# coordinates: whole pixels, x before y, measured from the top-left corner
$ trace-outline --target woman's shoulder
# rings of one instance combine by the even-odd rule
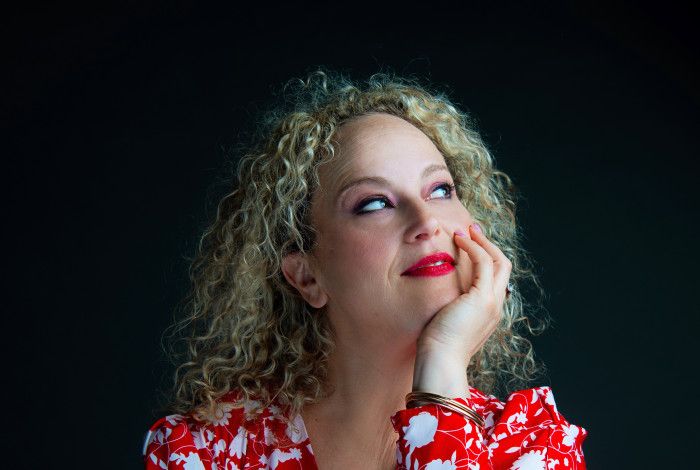
[[[143,446],[143,455],[146,460],[147,468],[170,468],[179,463],[185,466],[202,464],[207,461],[211,462],[223,451],[230,450],[235,453],[235,446],[241,447],[238,437],[239,430],[246,421],[245,410],[241,405],[237,396],[229,394],[217,401],[214,412],[199,419],[191,413],[185,414],[173,414],[162,417],[154,422],[146,433]]]
[[[217,401],[214,412],[197,420],[192,414],[172,414],[158,419],[149,429],[144,439],[143,454],[147,468],[172,468],[174,463],[184,465],[201,463],[206,468],[230,468],[231,463],[237,465],[243,462],[250,445],[255,446],[261,444],[266,447],[286,448],[306,440],[306,433],[296,420],[287,420],[281,407],[276,404],[265,406],[260,400],[244,399],[237,393],[229,393]]]

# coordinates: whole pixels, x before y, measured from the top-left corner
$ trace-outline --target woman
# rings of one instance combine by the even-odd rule
[[[175,413],[159,420],[149,430],[143,451],[147,468],[407,469],[498,468],[585,468],[581,446],[587,431],[569,423],[558,412],[549,387],[513,391],[503,403],[490,393],[498,388],[525,384],[536,372],[532,349],[520,330],[531,330],[520,289],[512,287],[528,281],[538,285],[518,240],[510,179],[494,168],[492,157],[465,117],[444,96],[431,94],[414,82],[377,74],[364,87],[319,71],[292,90],[291,110],[273,112],[259,144],[240,160],[235,188],[220,202],[215,222],[205,233],[191,271],[194,288],[180,331],[190,330],[187,357],[176,373]]]

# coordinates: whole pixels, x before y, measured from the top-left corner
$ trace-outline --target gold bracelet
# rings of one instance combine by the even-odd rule
[[[462,415],[476,424],[483,429],[485,424],[482,417],[472,409],[453,399],[452,399],[428,392],[415,391],[406,395],[406,404],[407,408],[412,408],[417,406],[421,406],[429,404],[435,404],[443,407]]]
[[[482,428],[484,425],[483,419],[473,410],[456,401],[443,397],[429,397],[431,398],[422,399],[414,398],[409,400],[407,404],[408,407],[422,406],[428,404],[436,404],[462,415],[474,422]]]
[[[484,421],[477,413],[470,409],[465,407],[461,407],[459,402],[452,403],[428,401],[411,400],[407,406],[410,408],[427,405],[437,405],[457,413],[468,419],[478,426],[483,429],[484,425]]]

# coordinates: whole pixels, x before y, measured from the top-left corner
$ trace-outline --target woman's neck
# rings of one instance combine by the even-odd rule
[[[325,465],[335,468],[347,458],[362,456],[366,461],[363,468],[394,468],[396,435],[389,417],[405,407],[404,396],[411,391],[415,358],[415,342],[386,341],[376,344],[337,341],[335,349],[329,361],[329,395],[317,403],[306,407],[302,414],[314,452],[321,468]]]
[[[411,391],[416,353],[415,342],[402,343],[391,341],[375,344],[361,343],[352,341],[338,342],[329,362],[329,373],[328,377],[331,393],[325,400],[327,406],[336,408],[337,412],[351,417],[363,415],[376,416],[377,420],[386,419],[397,410],[404,408],[404,396]]]

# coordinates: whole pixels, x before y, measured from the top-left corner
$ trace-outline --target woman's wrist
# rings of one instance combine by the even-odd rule
[[[463,359],[454,359],[444,354],[433,351],[423,352],[419,351],[416,356],[413,381],[413,391],[419,391],[428,392],[444,396],[450,398],[461,398],[466,399],[470,397],[469,388],[466,371],[466,363],[468,362]]]

